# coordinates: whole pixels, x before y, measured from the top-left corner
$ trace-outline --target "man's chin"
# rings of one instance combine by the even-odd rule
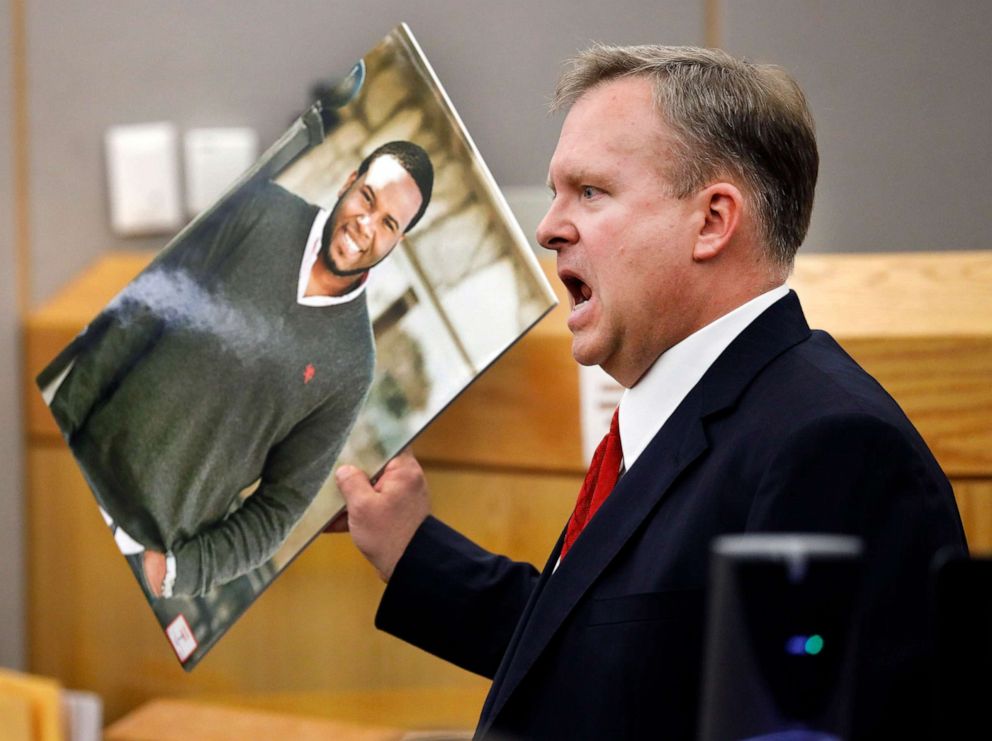
[[[367,272],[373,266],[365,267],[358,267],[351,269],[341,269],[334,265],[329,267],[330,271],[337,277],[353,277],[360,276]]]
[[[573,334],[572,343],[572,356],[577,364],[585,366],[592,366],[599,365],[603,359],[602,354]]]
[[[373,266],[357,266],[349,268],[339,266],[332,256],[325,252],[323,256],[323,262],[326,268],[334,275],[338,277],[354,277],[359,276],[367,272]]]

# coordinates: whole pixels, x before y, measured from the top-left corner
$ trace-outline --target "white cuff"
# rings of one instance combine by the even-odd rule
[[[162,598],[171,598],[173,595],[173,589],[176,578],[176,560],[174,554],[170,551],[165,553],[166,563],[166,571],[162,585]]]

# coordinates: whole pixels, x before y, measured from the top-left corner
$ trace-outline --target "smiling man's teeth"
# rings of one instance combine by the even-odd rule
[[[346,250],[349,254],[358,254],[360,251],[360,249],[356,242],[346,233],[344,236],[344,243]]]

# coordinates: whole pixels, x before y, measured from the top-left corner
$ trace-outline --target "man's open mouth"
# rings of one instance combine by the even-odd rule
[[[592,290],[589,286],[579,279],[572,276],[562,276],[561,279],[569,293],[571,298],[573,307],[576,307],[588,301],[592,296]]]
[[[363,250],[347,231],[343,232],[343,244],[346,254],[351,255],[356,255],[361,254]]]

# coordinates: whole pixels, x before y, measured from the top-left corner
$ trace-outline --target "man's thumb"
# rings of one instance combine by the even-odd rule
[[[368,478],[360,469],[350,465],[342,465],[335,472],[335,481],[340,492],[347,502],[353,496],[364,492],[372,488]]]

